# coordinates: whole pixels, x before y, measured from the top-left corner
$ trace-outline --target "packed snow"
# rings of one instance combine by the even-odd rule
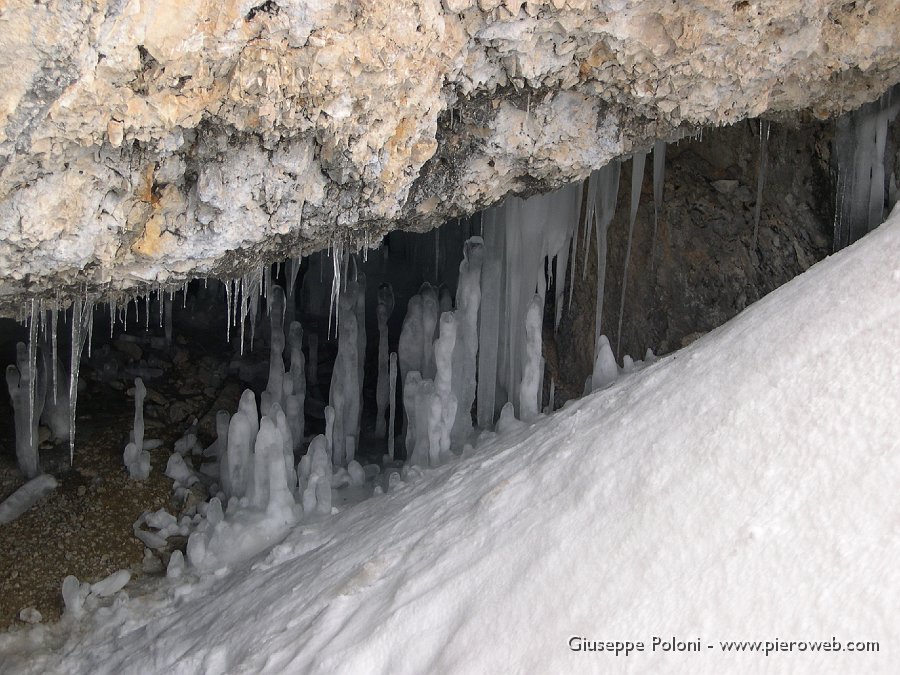
[[[139,585],[105,599],[73,578],[63,585],[68,610],[59,625],[28,627],[0,636],[0,670],[7,672],[123,673],[326,672],[346,673],[683,671],[895,672],[900,641],[900,535],[900,358],[900,217],[900,210],[881,228],[797,278],[691,346],[641,368],[557,413],[481,436],[459,461],[385,476],[387,491],[328,518],[297,523],[289,501],[271,493],[267,507],[277,513],[279,543],[248,561],[228,562],[229,538],[216,539],[215,526],[229,523],[213,499],[210,538],[200,541],[217,563],[209,568],[172,558],[165,580]],[[719,642],[730,641],[879,642],[878,653],[829,652],[726,653]],[[334,512],[315,487],[331,470],[324,438],[318,436],[300,473],[304,506]],[[224,456],[248,452],[247,441],[240,412],[232,418]],[[644,643],[643,652],[576,651],[573,646],[614,642]],[[280,452],[279,430],[269,421],[265,437],[269,453]],[[672,638],[702,651],[662,651]],[[352,308],[342,307],[337,320],[352,321]],[[249,490],[235,474],[230,491]],[[108,594],[122,576],[100,584]]]

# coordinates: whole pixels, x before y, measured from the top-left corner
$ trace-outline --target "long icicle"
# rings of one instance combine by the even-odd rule
[[[752,248],[755,250],[758,244],[758,232],[761,213],[762,199],[768,160],[767,144],[770,132],[770,122],[766,120],[760,120],[760,127],[759,131],[760,135],[759,164],[758,168],[756,200],[754,207],[754,223]]]
[[[34,412],[35,396],[37,375],[36,371],[37,359],[37,348],[38,324],[39,316],[36,310],[34,297],[30,302],[29,337],[28,351],[29,361],[29,442],[34,443],[33,435],[34,431]]]
[[[645,164],[646,152],[636,152],[633,156],[631,191],[631,198],[629,228],[629,232],[623,269],[623,277],[620,301],[617,334],[617,361],[621,355],[621,337],[628,272],[633,237],[633,233],[640,196]]]
[[[657,238],[659,216],[662,210],[664,180],[666,147],[666,141],[659,140],[655,142],[653,150],[653,189],[654,211],[654,226],[651,244],[651,260],[655,259],[655,255]]]
[[[71,325],[71,362],[69,388],[69,399],[70,405],[69,414],[70,467],[74,462],[75,422],[78,388],[78,380],[81,354],[84,342],[86,322],[92,317],[92,302],[87,302],[79,297],[73,302]]]

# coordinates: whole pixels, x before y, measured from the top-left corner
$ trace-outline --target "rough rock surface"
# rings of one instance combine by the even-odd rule
[[[364,243],[395,227],[428,228],[449,217],[484,207],[508,193],[546,189],[577,178],[657,137],[674,138],[699,125],[723,125],[746,117],[800,110],[821,118],[856,107],[900,80],[900,25],[894,0],[847,3],[839,0],[633,1],[389,0],[268,0],[52,1],[10,0],[0,10],[0,311],[10,315],[29,297],[134,290],[209,274],[232,275],[267,259],[311,252],[334,242]]]

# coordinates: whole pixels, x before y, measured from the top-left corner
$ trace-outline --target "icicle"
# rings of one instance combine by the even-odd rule
[[[92,302],[86,301],[79,297],[73,302],[71,325],[71,365],[70,370],[69,395],[70,465],[74,462],[75,423],[78,388],[78,382],[81,354],[84,342],[86,324],[88,319],[92,314]]]
[[[93,306],[91,306],[89,319],[87,325],[87,337],[88,357],[90,360],[92,353],[92,344],[93,322]]]
[[[52,310],[51,319],[51,337],[53,381],[53,401],[56,405],[58,394],[58,370],[57,366],[58,358],[58,341],[57,337],[58,323],[58,314],[59,312],[58,305]]]
[[[110,321],[110,341],[113,337],[115,324],[117,319],[117,310],[115,298],[111,298],[109,303]]]
[[[159,328],[163,328],[164,310],[164,294],[161,283],[157,289],[158,302],[159,306]]]
[[[247,311],[248,300],[247,299],[246,275],[242,275],[240,283],[240,308],[240,354],[242,357],[244,352],[245,332],[245,322]]]
[[[616,160],[600,170],[598,175],[599,189],[599,198],[597,204],[599,213],[596,231],[597,239],[597,283],[595,313],[595,359],[596,357],[596,340],[601,334],[605,289],[606,267],[608,246],[607,239],[608,228],[616,210],[621,163]]]
[[[144,295],[145,307],[145,331],[149,331],[150,315],[150,311],[151,291],[148,290]]]
[[[666,142],[661,140],[655,142],[653,150],[653,188],[654,210],[654,227],[651,248],[651,258],[655,255],[658,226],[658,221],[662,208],[666,147]]]
[[[188,283],[189,282],[185,281],[182,288],[183,308],[184,310],[186,307],[186,301],[188,293]],[[206,282],[205,280],[204,285],[206,289]]]
[[[396,382],[398,370],[397,353],[392,351],[389,358],[389,410],[388,433],[388,452],[389,456],[393,461],[395,450],[395,424],[396,392]]]
[[[29,417],[29,442],[33,444],[34,424],[35,392],[37,377],[37,348],[38,326],[37,322],[40,316],[36,313],[35,300],[33,297],[30,302],[29,335],[28,353],[29,363],[29,390],[28,395]]]
[[[598,192],[603,182],[602,174],[607,168],[606,167],[592,172],[588,178],[587,195],[587,202],[585,212],[585,233],[584,237],[585,249],[582,275],[582,279],[586,278],[589,259],[588,243],[591,239],[592,227],[596,216],[598,204],[597,200]]]
[[[333,276],[329,306],[329,316],[327,337],[331,336],[332,318],[334,318],[335,335],[337,332],[337,324],[339,319],[338,312],[339,297],[341,286],[341,278],[343,262],[343,253],[342,246],[335,243],[333,247],[332,259],[334,272]]]
[[[760,135],[759,160],[757,179],[756,201],[754,207],[754,224],[752,246],[753,250],[756,250],[758,243],[758,231],[761,213],[762,198],[768,160],[767,144],[770,132],[770,123],[766,120],[760,120],[760,127],[759,131]]]
[[[230,344],[230,333],[232,310],[232,291],[231,282],[227,280],[224,284],[225,288],[227,308],[226,323],[226,342]]]
[[[629,232],[623,269],[623,277],[619,310],[617,336],[617,353],[621,354],[621,337],[628,272],[633,236],[634,226],[639,203],[646,156],[647,152],[638,152],[633,155],[632,164],[631,199],[629,225]]]

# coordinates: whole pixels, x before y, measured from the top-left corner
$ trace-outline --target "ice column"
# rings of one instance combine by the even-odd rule
[[[544,360],[542,356],[542,330],[543,304],[539,295],[535,295],[529,304],[525,319],[525,337],[524,348],[525,352],[523,373],[519,391],[519,398],[520,420],[528,422],[536,418],[540,410],[541,387],[544,365]]]
[[[453,389],[457,399],[457,409],[451,432],[451,442],[454,447],[462,447],[472,430],[472,417],[471,412],[477,390],[476,373],[478,346],[478,315],[481,298],[481,276],[484,254],[484,246],[482,237],[471,237],[464,245],[463,260],[460,264],[456,298],[456,309],[457,331],[453,357]]]
[[[250,389],[244,391],[240,401],[238,410],[231,418],[228,430],[226,452],[220,464],[220,474],[223,491],[228,498],[245,496],[253,479],[253,466],[251,462],[252,448],[258,432],[258,417],[255,396]]]
[[[384,438],[386,434],[385,415],[388,406],[390,391],[392,387],[389,377],[390,363],[388,332],[388,320],[393,311],[394,305],[393,291],[390,284],[385,283],[380,286],[378,292],[378,303],[376,309],[379,335],[378,352],[378,373],[376,391],[377,412],[375,433],[377,438]]]
[[[284,409],[291,432],[293,450],[298,450],[302,443],[305,431],[305,417],[304,413],[306,393],[306,381],[304,357],[302,351],[302,328],[299,322],[294,321],[289,326],[289,341],[291,369],[284,383]]]
[[[357,319],[354,309],[356,298],[354,293],[349,292],[341,295],[339,303],[338,324],[338,352],[334,366],[329,394],[329,404],[334,410],[334,422],[332,444],[332,460],[335,465],[344,465],[353,459],[359,436],[359,411],[360,407],[358,379],[358,332]]]
[[[398,371],[397,355],[395,352],[390,354],[389,361],[389,410],[388,433],[388,454],[391,460],[394,460],[395,448],[395,419],[396,397],[396,383]]]

